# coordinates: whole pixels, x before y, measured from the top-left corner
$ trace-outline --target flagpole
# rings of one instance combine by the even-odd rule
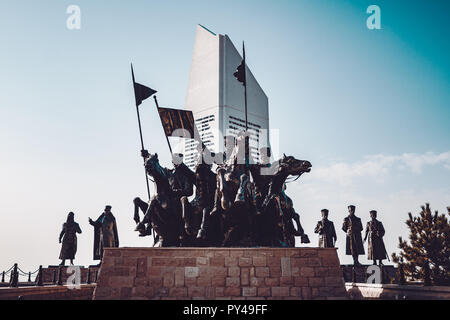
[[[247,81],[246,76],[247,72],[246,67],[245,43],[243,41],[243,54],[244,74],[244,102],[245,122],[245,129],[246,133],[245,138],[245,162],[246,168],[248,171],[249,161],[249,143],[248,122],[247,101]]]
[[[140,117],[139,106],[136,99],[136,107],[138,122],[140,136],[141,146],[141,150],[145,150],[144,147],[143,137],[142,130],[141,122]],[[147,173],[145,167],[144,168],[144,170],[146,182],[147,191],[149,202],[151,198]],[[135,80],[133,67],[131,63],[132,78],[133,82],[133,89],[135,85]],[[145,166],[145,157],[144,159],[144,164]]]
[[[245,120],[245,126],[247,132],[248,130],[248,125],[247,106],[247,91],[246,70],[246,62],[245,49],[245,45],[243,41],[243,52],[244,70],[244,78],[245,76],[244,83],[244,102]]]
[[[171,145],[169,141],[168,137],[165,132],[164,128],[164,124],[162,119],[160,115],[160,117],[161,123],[163,128],[165,137],[166,137],[166,141],[167,141],[171,156],[173,155]],[[159,106],[156,95],[152,97],[154,97],[154,100],[159,114]]]

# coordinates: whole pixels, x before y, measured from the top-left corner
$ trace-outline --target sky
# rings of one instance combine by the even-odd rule
[[[370,209],[375,209],[386,230],[385,243],[389,253],[396,251],[399,236],[408,237],[406,222],[408,211],[417,214],[426,202],[443,214],[450,203],[450,58],[450,3],[446,1],[369,1],[293,1],[286,0],[172,1],[2,0],[0,8],[0,270],[7,270],[16,261],[24,271],[34,271],[41,265],[59,264],[58,235],[69,211],[74,212],[83,232],[78,238],[78,251],[75,264],[92,265],[93,228],[88,224],[88,217],[97,218],[108,203],[118,222],[120,245],[126,247],[151,247],[151,238],[139,238],[134,229],[132,198],[146,195],[129,63],[134,63],[136,80],[157,90],[160,105],[183,109],[197,24],[202,24],[217,34],[227,34],[237,47],[245,40],[248,65],[269,98],[270,127],[279,131],[279,151],[312,162],[312,171],[288,186],[287,192],[314,247],[319,241],[313,231],[323,207],[330,210],[329,218],[336,224],[340,263],[351,263],[351,257],[345,256],[345,235],[341,228],[349,204],[356,204],[356,213],[366,225]],[[158,152],[163,165],[171,167],[168,148],[153,101],[145,101],[141,107],[145,145],[152,152]],[[374,3],[381,9],[381,30],[368,30],[366,21],[370,15],[365,11]],[[81,29],[69,30],[66,24],[70,4],[81,8]],[[365,255],[359,261],[368,263]]]

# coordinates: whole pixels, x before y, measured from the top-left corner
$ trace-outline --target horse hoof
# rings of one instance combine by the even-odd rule
[[[204,231],[203,230],[199,230],[199,231],[196,238],[200,240],[201,239],[205,239],[206,237],[206,235]]]

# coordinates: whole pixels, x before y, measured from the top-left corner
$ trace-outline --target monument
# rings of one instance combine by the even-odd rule
[[[194,137],[195,151],[186,155],[195,159],[185,165],[186,156],[172,154],[173,168],[162,167],[157,154],[145,150],[141,134],[142,151],[146,175],[154,182],[156,193],[147,204],[139,198],[134,199],[136,228],[142,237],[154,233],[154,248],[119,248],[105,247],[94,299],[290,299],[343,298],[346,294],[338,257],[335,248],[295,248],[295,236],[303,243],[309,243],[309,239],[301,226],[299,214],[295,212],[293,201],[285,194],[286,182],[290,176],[298,178],[311,171],[311,162],[284,155],[279,160],[271,161],[268,139],[261,150],[251,146],[250,140],[260,141],[258,127],[249,120],[249,113],[257,113],[256,108],[263,108],[261,124],[268,128],[267,109],[267,98],[246,66],[245,47],[241,58],[227,36],[218,36],[203,27],[199,27],[196,41],[187,102],[195,111],[160,108],[155,95],[155,100],[169,147],[172,152],[169,136],[182,129],[182,137]],[[242,126],[225,139],[224,148],[219,148],[202,134],[205,128],[194,117],[223,118],[242,120]],[[133,81],[137,107],[157,91],[135,82],[133,71]],[[205,115],[198,107],[219,104],[219,114]],[[201,77],[200,71],[209,70],[212,64],[219,68],[216,73],[204,72],[205,76],[215,78],[207,81]],[[208,42],[211,53],[197,51]],[[216,128],[222,131],[224,122],[219,120]],[[145,214],[140,220],[139,209]],[[195,197],[189,201],[195,188]],[[218,142],[217,135],[210,135]],[[137,109],[140,128],[139,109]],[[261,157],[259,150],[265,153]]]

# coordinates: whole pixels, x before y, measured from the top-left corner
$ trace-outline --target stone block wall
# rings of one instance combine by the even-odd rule
[[[296,300],[307,299],[339,299],[346,298],[346,291],[336,249],[299,248],[143,248],[109,248],[105,251],[93,299],[150,299],[177,300],[200,299],[248,299],[252,300],[273,299],[292,299]]]

